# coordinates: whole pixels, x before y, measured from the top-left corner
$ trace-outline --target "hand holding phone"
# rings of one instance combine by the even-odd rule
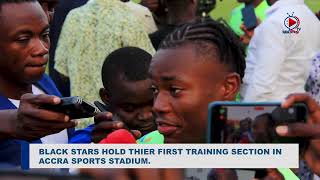
[[[226,102],[216,102],[209,105],[209,123],[208,138],[210,143],[271,143],[292,142],[293,139],[285,139],[278,136],[275,129],[280,125],[285,125],[298,122],[306,122],[307,116],[307,107],[301,103],[294,104],[294,106],[289,108],[282,108],[280,103],[248,103]]]
[[[251,5],[246,5],[242,10],[242,15],[244,24],[247,30],[253,30],[258,24],[257,18],[255,13],[254,6],[253,4],[249,4]]]
[[[319,140],[320,136],[320,105],[316,103],[314,99],[307,94],[290,94],[285,100],[282,104],[276,106],[276,108],[281,107],[281,111],[277,110],[275,111],[279,115],[274,115],[273,118],[282,117],[281,113],[287,113],[284,118],[278,118],[277,124],[275,128],[277,137],[279,136],[293,138],[304,138],[303,141],[308,143],[308,146],[304,146],[302,150],[303,154],[302,158],[305,157],[313,157],[313,155],[318,155],[320,151],[320,144]],[[212,103],[209,108],[209,131],[208,135],[209,143],[217,142],[222,143],[223,141],[221,137],[216,140],[214,136],[217,134],[220,134],[218,130],[215,134],[213,126],[214,122],[213,121],[218,119],[213,119],[214,116],[218,117],[217,115],[221,113],[224,114],[231,114],[231,112],[226,112],[222,110],[220,112],[215,110],[217,113],[216,115],[212,114],[214,110]],[[273,112],[270,108],[270,103],[266,103],[267,106],[260,106],[263,104],[259,103],[258,106],[254,106],[256,111],[265,111],[263,114]],[[309,164],[319,164],[320,162],[315,158],[306,158],[305,161]],[[243,107],[246,103],[228,103],[222,102],[223,105],[227,105],[228,108],[230,104],[241,106],[239,107]],[[247,112],[240,109],[236,114],[252,114],[252,111]],[[219,116],[218,120],[220,120],[228,116]],[[242,124],[242,129],[246,129],[246,123]],[[222,124],[222,123],[218,124],[221,127],[229,127]],[[289,112],[291,107],[296,113]],[[314,171],[315,174],[319,174],[319,171]],[[288,111],[281,112],[283,108]],[[268,175],[270,175],[270,169],[268,169]],[[250,107],[248,103],[244,108],[246,107]],[[250,120],[249,118],[247,122]]]
[[[98,107],[101,112],[96,115],[94,119],[95,121],[95,126],[92,132],[92,140],[94,143],[98,143],[109,134],[116,130],[123,129],[125,129],[132,133],[135,137],[140,137],[141,135],[142,134],[138,131],[134,130],[130,130],[121,120],[118,116],[109,112],[109,107],[106,105],[98,101],[95,101],[94,104]]]
[[[293,106],[293,104],[298,103],[300,102],[305,103],[308,108],[307,123],[295,123],[284,125],[277,127],[277,132],[280,136],[291,137],[304,137],[312,139],[319,139],[320,137],[320,106],[310,95],[306,94],[290,94],[282,104],[282,108],[289,108]]]
[[[67,115],[71,118],[69,119],[79,119],[92,117],[96,115],[99,111],[95,106],[85,101],[81,98],[77,96],[73,97],[69,97],[61,98],[61,102],[59,104],[55,105],[44,105],[40,108],[62,113]]]
[[[77,125],[77,122],[73,120],[70,120],[70,118],[64,114],[56,112],[49,111],[39,108],[45,105],[55,106],[61,102],[60,98],[50,95],[45,94],[37,95],[28,93],[21,96],[20,101],[20,105],[17,110],[12,110],[15,114],[14,118],[10,120],[11,125],[13,132],[10,132],[13,139],[20,139],[24,140],[31,141],[38,139],[51,134],[57,133],[67,128],[73,127]]]

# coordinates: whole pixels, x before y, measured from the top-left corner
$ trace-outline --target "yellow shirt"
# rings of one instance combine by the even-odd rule
[[[72,96],[79,96],[90,102],[100,99],[99,94],[99,89],[103,87],[101,76],[101,68],[105,59],[110,53],[119,48],[129,46],[139,47],[147,51],[153,55],[155,51],[146,32],[141,26],[141,22],[137,19],[126,5],[118,0],[95,0],[79,8],[72,10],[68,15],[66,19],[59,39],[55,57],[55,69],[64,75],[70,78]],[[84,123],[89,124],[90,122]]]

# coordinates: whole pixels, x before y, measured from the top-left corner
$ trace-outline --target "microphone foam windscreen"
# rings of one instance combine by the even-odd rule
[[[134,136],[128,131],[124,129],[120,129],[111,133],[105,138],[98,143],[103,144],[136,144],[136,140]]]

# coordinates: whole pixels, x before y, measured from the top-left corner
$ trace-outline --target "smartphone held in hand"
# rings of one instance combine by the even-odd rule
[[[249,4],[251,5],[246,5],[242,10],[242,12],[243,22],[247,30],[252,30],[259,25],[258,24],[258,23],[254,8],[253,4]]]
[[[276,133],[275,128],[280,125],[285,125],[291,123],[302,122],[306,122],[307,118],[307,113],[308,111],[306,105],[302,103],[298,103],[287,109],[281,108],[281,103],[249,103],[227,102],[214,102],[209,105],[209,115],[208,138],[208,143],[295,143],[299,143],[300,140],[293,138],[287,138],[279,137]]]
[[[67,115],[71,118],[69,119],[79,119],[92,117],[96,115],[99,111],[95,106],[85,101],[80,97],[76,96],[72,97],[69,97],[61,98],[61,100],[60,104],[56,105],[46,105],[42,106],[42,109],[44,109],[62,113]]]

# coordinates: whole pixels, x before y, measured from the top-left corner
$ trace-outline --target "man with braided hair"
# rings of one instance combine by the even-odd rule
[[[164,40],[154,57],[149,69],[152,80],[152,88],[154,92],[154,110],[157,116],[156,120],[159,132],[163,134],[165,138],[165,143],[202,143],[206,142],[207,123],[207,114],[208,104],[213,101],[230,101],[234,100],[240,86],[241,79],[244,74],[245,65],[244,56],[244,50],[234,33],[223,25],[210,19],[202,19],[185,25],[177,29]],[[189,179],[206,179],[208,170],[203,170],[189,169],[185,171],[185,176]]]
[[[314,14],[305,4],[303,0],[266,0],[270,7],[267,12],[267,17],[254,31],[245,30],[246,38],[252,38],[248,47],[248,51],[246,59],[247,66],[243,80],[243,84],[241,88],[241,96],[244,101],[278,101],[282,100],[289,94],[295,92],[305,92],[304,87],[307,80],[312,59],[320,49],[320,23]]]
[[[197,20],[199,21],[187,24],[177,29],[165,39],[154,57],[149,69],[152,80],[152,87],[154,94],[154,103],[153,107],[156,114],[156,120],[159,132],[164,135],[165,143],[204,143],[206,138],[207,120],[208,117],[207,110],[209,102],[216,101],[229,101],[234,100],[235,96],[239,90],[240,82],[244,75],[245,64],[244,55],[244,50],[240,45],[239,41],[232,32],[221,24],[211,20]],[[295,102],[303,101],[308,103],[309,108],[315,112],[316,106],[315,102],[305,95],[291,95],[283,105],[283,108],[288,108]],[[279,172],[268,170],[268,176],[277,176],[273,179],[281,179],[283,175],[288,176],[281,170],[282,175]],[[312,163],[319,163],[311,158],[306,158],[307,162],[310,162],[314,172],[320,172]],[[233,173],[224,174],[225,179],[234,179]],[[283,136],[282,132],[282,127],[277,127],[277,134]],[[287,133],[294,129],[289,130],[289,127],[284,127],[283,131]],[[308,131],[305,131],[298,136],[308,136]],[[187,179],[205,179],[193,176]],[[301,125],[301,131],[303,126],[308,126],[310,123]],[[287,103],[292,103],[289,107]],[[307,120],[311,123],[311,119]]]
[[[210,19],[204,19],[189,23],[176,30],[165,39],[154,57],[150,67],[150,72],[153,82],[153,89],[155,97],[154,104],[154,109],[157,115],[158,130],[165,136],[165,143],[197,143],[205,142],[207,123],[207,108],[209,103],[217,100],[221,101],[234,100],[240,85],[241,79],[244,75],[245,64],[243,48],[234,33],[223,25]]]

